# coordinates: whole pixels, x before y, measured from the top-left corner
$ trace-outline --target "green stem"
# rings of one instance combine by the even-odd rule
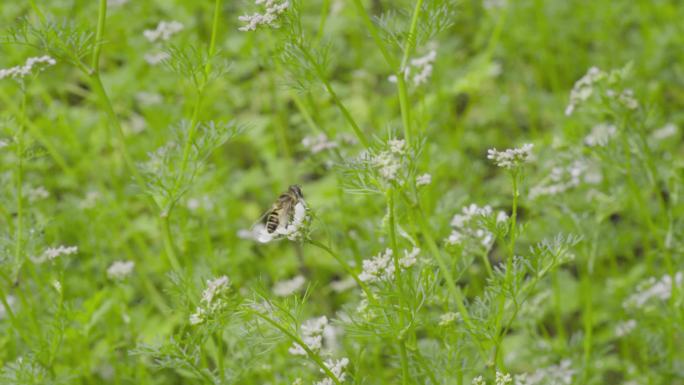
[[[361,143],[365,148],[369,148],[370,144],[365,134],[358,125],[345,106],[339,98],[329,82],[322,74],[319,74],[319,77],[327,91],[332,98],[335,104],[336,104],[346,120],[352,128],[355,134]]]
[[[23,227],[23,169],[24,147],[24,143],[23,139],[25,126],[24,123],[27,97],[25,89],[22,84],[22,96],[20,108],[20,118],[17,137],[17,152],[16,187],[16,200],[17,210],[15,240],[15,260],[17,264],[22,259]]]
[[[360,0],[354,0],[354,3],[364,22],[371,36],[377,47],[380,51],[386,62],[393,71],[395,71],[397,67],[395,60],[392,56],[387,49],[370,16]]]
[[[101,50],[102,43],[105,27],[106,16],[107,8],[107,0],[100,0],[98,10],[98,16],[96,32],[95,40],[92,53],[91,64],[93,74],[99,73],[99,61]]]
[[[164,245],[169,262],[173,269],[177,271],[181,271],[181,266],[179,262],[171,234],[170,227],[169,219],[168,215],[162,214],[160,217],[161,226],[164,239]]]
[[[407,351],[405,343],[403,339],[399,341],[400,355],[400,359],[402,371],[402,385],[407,385],[410,383],[410,379],[408,362]]]
[[[369,142],[366,136],[354,119],[346,107],[339,98],[325,75],[324,71],[309,51],[308,48],[301,44],[298,45],[298,46],[305,58],[315,69],[315,74],[324,86],[324,87],[333,100],[345,119],[352,128],[356,136],[365,148],[369,148]]]
[[[279,330],[305,351],[310,359],[315,362],[324,373],[337,385],[342,385],[341,381],[331,371],[325,364],[318,354],[314,352],[295,334],[291,332],[280,323],[261,313],[252,309],[247,308],[247,311],[257,316]]]
[[[307,239],[306,242],[321,249],[325,251],[330,255],[342,266],[346,273],[350,275],[364,292],[371,303],[376,303],[375,297],[365,284],[360,279],[356,273],[347,262],[334,252],[331,248],[320,242],[311,239]]]
[[[416,33],[418,22],[419,17],[423,2],[423,0],[417,0],[413,11],[411,23],[408,36],[407,37],[405,43],[403,55],[400,68],[400,72],[402,73],[407,65],[411,54],[415,45],[417,36]]]

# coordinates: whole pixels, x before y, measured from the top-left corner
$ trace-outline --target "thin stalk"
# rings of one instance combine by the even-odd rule
[[[23,170],[24,142],[23,140],[25,125],[24,125],[27,95],[22,83],[22,97],[20,107],[20,120],[18,130],[16,151],[17,151],[16,186],[16,206],[17,212],[15,234],[15,260],[18,264],[22,258],[23,236]]]
[[[9,108],[13,114],[20,116],[20,124],[25,125],[30,135],[44,147],[56,163],[66,175],[72,176],[75,174],[73,170],[67,163],[57,150],[53,143],[41,132],[39,127],[36,124],[22,116],[21,107],[17,107],[14,102],[4,91],[0,89],[0,96],[5,106]]]
[[[413,11],[411,23],[408,36],[407,37],[405,43],[403,55],[399,71],[403,73],[404,68],[407,66],[410,56],[415,46],[417,35],[416,36],[418,21],[423,2],[423,0],[417,0]]]
[[[404,287],[403,282],[403,276],[401,271],[401,267],[399,263],[399,255],[396,236],[396,226],[394,190],[391,186],[386,193],[389,221],[389,233],[395,271],[394,277],[395,281],[395,285],[400,294],[399,299],[404,302],[404,306],[408,309],[408,302],[402,292]],[[410,382],[409,373],[409,366],[406,349],[406,339],[403,332],[398,340],[400,355],[400,362],[402,370],[402,384],[406,385]],[[406,321],[406,314],[402,312],[402,323]]]
[[[98,15],[95,42],[93,48],[91,60],[91,65],[93,74],[99,73],[99,61],[101,50],[103,36],[104,34],[106,17],[107,7],[107,0],[99,0]]]
[[[380,35],[374,25],[371,17],[365,8],[360,0],[354,0],[354,3],[364,22],[371,36],[377,47],[380,51],[383,57],[388,65],[393,71],[397,68],[396,61],[387,49]]]
[[[360,279],[354,270],[338,255],[329,247],[320,242],[310,239],[309,238],[306,242],[323,250],[333,257],[354,280],[365,293],[369,301],[376,303],[374,295],[372,293],[364,283]]]
[[[407,351],[404,339],[399,341],[400,355],[400,359],[402,371],[402,385],[408,385],[410,382]]]
[[[181,271],[181,266],[179,262],[173,241],[170,229],[169,216],[161,214],[160,219],[164,240],[164,245],[169,262],[173,269],[177,271]]]
[[[330,9],[331,1],[329,0],[324,0],[321,8],[321,12],[318,29],[316,37],[316,42],[318,42],[322,39],[328,15],[330,13]]]
[[[397,76],[397,89],[400,106],[400,110],[402,119],[402,123],[404,131],[404,137],[408,144],[411,145],[412,141],[411,112],[406,82],[404,78],[403,71]]]
[[[247,311],[257,316],[279,330],[305,351],[311,360],[315,362],[318,367],[337,385],[343,385],[340,381],[325,364],[318,354],[312,351],[301,339],[278,322],[259,312],[248,308]]]
[[[322,69],[314,58],[305,46],[299,44],[299,48],[307,61],[315,68],[315,74],[324,86],[324,87],[335,103],[345,119],[352,128],[355,134],[364,147],[369,148],[369,142],[366,136],[354,119],[346,107],[339,98]]]
[[[93,71],[90,77],[91,83],[95,92],[99,97],[111,124],[114,126],[114,129],[117,139],[119,150],[124,159],[125,165],[136,181],[141,189],[145,189],[145,181],[135,165],[127,147],[124,134],[123,129],[115,112],[111,101],[105,89],[98,72]]]

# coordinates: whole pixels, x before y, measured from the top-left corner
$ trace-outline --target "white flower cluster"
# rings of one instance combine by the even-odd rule
[[[586,101],[594,92],[594,88],[595,84],[604,78],[607,75],[596,66],[590,68],[586,74],[575,83],[571,91],[569,104],[566,108],[565,113],[566,116],[570,116],[581,102]]]
[[[307,280],[301,275],[297,275],[291,279],[287,280],[280,281],[275,283],[272,289],[273,294],[279,297],[284,297],[289,296],[300,290],[303,286]]]
[[[411,59],[410,66],[407,66],[403,71],[405,80],[411,78],[415,86],[418,86],[427,82],[432,74],[433,70],[433,65],[437,56],[436,50],[432,49],[424,56]],[[397,79],[396,75],[391,75],[388,79],[391,83],[396,83]]]
[[[636,328],[637,324],[636,320],[632,319],[628,320],[620,323],[615,326],[615,333],[616,337],[620,338],[625,336],[629,334]]]
[[[13,79],[23,78],[35,72],[39,72],[50,66],[56,65],[56,60],[49,56],[42,56],[40,57],[32,57],[27,59],[24,65],[4,69],[0,69],[0,79],[9,78],[15,78]]]
[[[610,124],[603,123],[593,126],[591,132],[584,138],[584,142],[587,146],[592,147],[600,146],[602,147],[608,144],[609,141],[616,135],[617,131],[617,126]]]
[[[513,380],[510,374],[497,371],[495,379],[495,385],[507,385],[511,384]],[[481,376],[473,378],[472,385],[486,385],[487,381]]]
[[[308,349],[316,353],[319,352],[323,344],[323,337],[325,330],[328,326],[328,320],[326,316],[321,316],[321,317],[310,319],[304,322],[301,327],[301,339]],[[298,343],[294,343],[288,350],[290,354],[306,356],[307,354],[306,350]]]
[[[35,202],[40,200],[47,199],[50,195],[49,191],[42,186],[36,187],[28,187],[25,191],[25,195],[29,202]]]
[[[591,67],[586,74],[575,83],[571,91],[569,103],[565,110],[565,115],[570,116],[582,102],[588,100],[596,91],[596,85],[600,82],[607,79],[609,84],[614,83],[621,77],[621,70],[615,70],[608,73],[601,70],[597,67]],[[609,89],[605,91],[605,96],[615,100],[628,109],[634,110],[638,108],[639,104],[634,96],[634,92],[630,89],[624,89],[618,93],[615,90]]]
[[[151,65],[157,65],[165,61],[166,60],[170,59],[170,54],[166,52],[162,51],[158,51],[156,52],[151,52],[145,53],[143,57],[146,62]]]
[[[107,275],[109,279],[116,280],[121,280],[129,276],[132,272],[136,262],[130,261],[116,261],[110,265],[107,270]]]
[[[523,164],[531,161],[533,144],[528,143],[519,148],[507,149],[503,151],[499,151],[495,148],[489,149],[488,151],[487,158],[491,160],[499,167],[507,169],[514,169],[519,167]]]
[[[624,307],[629,307],[642,308],[649,302],[654,299],[658,299],[662,301],[669,300],[672,294],[673,282],[671,275],[664,275],[660,280],[652,277],[638,285],[637,292],[631,295],[623,304]],[[684,280],[684,274],[680,271],[675,274],[674,281],[677,286],[681,287]]]
[[[362,261],[363,270],[359,275],[359,279],[363,282],[375,282],[383,280],[392,280],[395,272],[395,268],[392,249],[388,248],[385,251],[378,254],[370,259],[366,259]],[[398,260],[400,268],[408,269],[417,262],[417,257],[420,253],[420,249],[415,247],[410,251],[404,249],[404,256]]]
[[[160,21],[155,29],[145,30],[143,33],[144,37],[150,42],[163,41],[167,41],[175,34],[183,30],[185,25],[177,21]]]
[[[397,179],[400,170],[402,166],[402,158],[405,153],[405,141],[401,139],[390,139],[388,143],[389,149],[383,151],[372,157],[371,161],[374,167],[376,167],[382,178],[383,178],[389,181],[393,181]]]
[[[539,369],[530,374],[525,373],[525,374],[516,375],[514,379],[514,385],[545,385],[549,384],[558,385],[571,385],[575,371],[571,366],[572,364],[570,360],[563,360],[557,365],[553,365],[549,367]]]
[[[675,136],[678,132],[678,126],[673,123],[669,123],[664,126],[658,129],[654,130],[651,134],[651,138],[658,141],[666,139]]]
[[[308,149],[312,154],[316,154],[322,151],[338,147],[338,143],[329,139],[325,134],[322,133],[316,136],[306,136],[302,141],[302,145]]]
[[[584,159],[577,159],[567,165],[553,168],[547,180],[531,188],[529,195],[531,199],[543,196],[549,196],[563,193],[584,183],[589,184],[595,184],[600,183],[603,177],[600,170],[593,164]]]
[[[305,238],[307,234],[307,229],[310,219],[305,201],[301,200],[295,204],[293,215],[288,222],[280,223],[276,229],[270,234],[265,226],[256,226],[254,230],[254,236],[258,242],[267,243],[279,239],[286,238],[293,241],[301,240]],[[238,233],[243,235],[247,235],[244,233]]]
[[[61,245],[57,247],[51,247],[46,249],[41,256],[33,258],[31,259],[36,263],[42,263],[46,261],[52,261],[60,256],[65,255],[69,255],[74,254],[78,252],[78,246],[65,246]]]
[[[468,206],[463,207],[461,213],[453,216],[451,223],[452,231],[446,240],[446,244],[451,245],[487,250],[492,246],[494,239],[493,234],[482,226],[481,220],[493,215],[493,210],[488,204],[481,208],[475,204],[471,204]],[[508,216],[504,211],[498,211],[496,218],[497,224],[507,222]]]
[[[280,15],[290,6],[289,1],[278,2],[277,0],[255,0],[255,5],[262,5],[264,8],[264,13],[255,13],[251,15],[244,15],[239,17],[238,20],[247,24],[239,28],[240,31],[255,31],[259,26],[264,25],[275,27],[275,23]]]
[[[448,312],[446,313],[441,315],[440,317],[439,326],[446,326],[458,320],[462,320],[460,314],[453,312]]]
[[[345,357],[337,361],[330,359],[325,361],[324,364],[333,374],[340,382],[344,382],[346,378],[346,374],[345,370],[349,363],[349,359]],[[334,383],[332,379],[328,377],[320,381],[315,382],[314,385],[333,385]],[[321,372],[326,373],[322,370],[321,368]]]
[[[374,282],[380,280],[390,280],[394,277],[395,267],[393,261],[393,253],[392,249],[388,248],[383,252],[382,252],[370,259],[363,260],[363,271],[359,275],[359,279],[363,282]]]
[[[418,187],[431,184],[432,180],[432,176],[428,173],[424,173],[426,174],[419,175],[416,179],[416,186]]]
[[[225,275],[212,280],[207,280],[207,288],[203,291],[199,306],[197,307],[195,313],[191,314],[189,318],[190,325],[196,325],[202,323],[210,316],[223,308],[226,305],[220,297],[228,291],[230,287],[230,279]]]
[[[617,100],[621,104],[627,108],[631,110],[637,109],[639,105],[638,102],[634,96],[634,91],[630,89],[626,89],[619,93],[619,94],[613,90],[607,90],[606,95]]]

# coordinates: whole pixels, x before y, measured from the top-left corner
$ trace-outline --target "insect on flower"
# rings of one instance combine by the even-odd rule
[[[297,240],[302,238],[305,232],[304,229],[309,221],[308,210],[300,186],[296,185],[291,185],[286,192],[280,195],[270,210],[265,213],[257,223],[253,226],[251,231],[258,242],[266,243],[279,238],[286,237],[291,240]]]

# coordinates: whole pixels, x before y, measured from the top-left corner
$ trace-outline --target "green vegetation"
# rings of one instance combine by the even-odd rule
[[[684,98],[684,3],[664,0],[577,1],[503,0],[287,0],[227,1],[27,0],[0,4],[0,73],[0,384],[370,384],[623,385],[684,384],[684,205],[682,201]],[[302,198],[280,198],[293,185],[301,186]],[[271,209],[278,220],[275,230],[264,227]]]

